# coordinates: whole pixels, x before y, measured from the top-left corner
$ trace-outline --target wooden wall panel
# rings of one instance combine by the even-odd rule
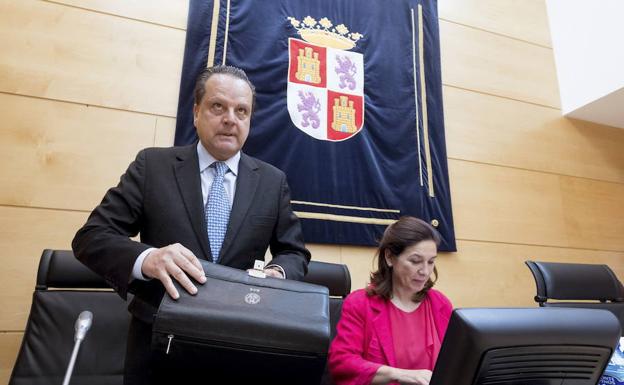
[[[445,20],[485,30],[547,47],[551,47],[550,33],[544,0],[503,0],[439,0],[438,5],[439,17]]]
[[[449,160],[449,177],[452,182],[451,187],[456,236],[458,239],[529,244],[567,246],[567,241],[563,216],[564,215],[557,176],[546,174],[486,165],[462,161]]]
[[[312,255],[312,260],[324,262],[335,263],[342,263],[342,252],[341,247],[337,245],[313,244],[306,244],[307,248],[308,248]],[[269,250],[268,252],[269,256],[270,254]]]
[[[0,2],[0,44],[3,48],[0,57],[0,91],[100,106],[172,116],[176,115],[178,93],[184,47],[185,31],[83,10],[58,4],[32,0]]]
[[[624,142],[624,130],[581,121],[562,118],[560,110],[446,86],[443,90],[447,149],[448,156],[452,158],[581,177],[624,183],[624,152],[621,147]]]
[[[624,251],[624,184],[601,182],[585,179],[566,177],[560,177],[562,202],[566,232],[571,247]]]
[[[10,377],[21,343],[23,336],[23,332],[0,332],[0,384],[8,384]]]
[[[186,25],[189,0],[89,0],[45,0],[50,2],[71,5],[80,8],[144,21],[180,29],[186,29]]]
[[[524,265],[524,261],[530,260],[553,262],[608,264],[620,279],[624,281],[624,252],[614,252],[573,249],[467,241],[458,241],[458,253],[441,253],[436,261],[440,274],[437,288],[443,291],[452,301],[456,307],[498,307],[521,306],[537,306],[533,299],[536,293],[535,282],[528,268]]]
[[[154,142],[154,146],[159,147],[166,147],[173,146],[174,142],[176,121],[174,118],[162,117],[157,117],[156,122],[156,130]]]
[[[487,32],[440,20],[442,79],[444,84],[480,92],[501,96],[551,107],[559,108],[560,104],[554,60],[552,50]]]
[[[0,315],[0,331],[20,331],[24,329],[31,303],[31,298],[35,285],[37,269],[41,254],[44,249],[71,249],[71,241],[78,228],[83,225],[89,213],[82,212],[55,210],[23,208],[0,206],[0,248],[3,252],[2,257],[3,265],[2,270],[3,278],[0,282],[0,301],[2,308]]]
[[[370,279],[370,273],[374,270],[376,270],[377,261],[375,257],[375,253],[376,249],[372,247],[350,246],[342,247],[342,262],[348,266],[351,274],[351,284],[352,290],[354,290],[365,287]]]
[[[449,175],[452,182],[451,187],[456,235],[459,240],[477,240],[507,243],[624,251],[624,209],[622,198],[624,194],[624,185],[620,184],[583,179],[455,160],[449,160]]]
[[[117,184],[119,178],[140,148],[154,145],[156,117],[147,115],[14,95],[0,94],[0,114],[3,118],[0,124],[0,184],[12,187],[0,189],[0,204],[8,205],[90,210],[100,201],[106,189]]]

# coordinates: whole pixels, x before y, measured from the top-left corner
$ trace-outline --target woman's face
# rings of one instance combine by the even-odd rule
[[[437,248],[434,240],[425,240],[405,248],[403,252],[397,256],[392,256],[388,251],[385,255],[386,261],[392,268],[393,290],[407,290],[413,293],[421,291],[432,273],[435,265],[435,259],[437,255]]]

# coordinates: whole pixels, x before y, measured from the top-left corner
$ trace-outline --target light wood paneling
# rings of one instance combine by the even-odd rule
[[[436,262],[440,274],[440,278],[436,287],[445,293],[452,301],[455,307],[488,307],[537,306],[533,299],[536,293],[535,283],[529,269],[523,263],[527,260],[554,262],[608,264],[620,279],[624,279],[624,252],[608,252],[585,250],[490,243],[486,242],[458,241],[458,253],[441,253]]]
[[[621,147],[624,142],[624,130],[561,117],[561,112],[554,109],[464,90],[447,86],[443,88],[447,150],[448,156],[454,158],[574,176],[624,183],[624,152]]]
[[[332,263],[343,263],[341,258],[342,254],[341,247],[337,245],[321,244],[306,244],[306,246],[312,255],[311,260],[316,261]]]
[[[370,279],[370,272],[376,269],[376,265],[377,261],[375,257],[376,248],[372,247],[350,246],[351,247],[346,246],[342,248],[342,263],[346,264],[349,268],[351,276],[351,289],[354,290],[364,288]]]
[[[545,3],[544,0],[450,0],[439,0],[438,5],[439,18],[471,26],[551,48],[551,42]]]
[[[156,118],[156,131],[155,135],[154,146],[159,147],[166,147],[173,146],[175,137],[175,132],[176,120],[173,118],[161,117]]]
[[[140,20],[172,27],[180,29],[186,29],[188,9],[188,0],[47,0],[45,1],[70,5],[81,8],[128,18]]]
[[[24,329],[31,303],[31,298],[35,285],[37,269],[41,254],[44,249],[71,249],[71,241],[78,228],[82,226],[86,220],[88,213],[53,210],[10,207],[0,206],[0,250],[4,251],[2,255],[2,268],[3,278],[0,282],[0,303],[2,303],[2,312],[0,312],[0,330],[20,331]]]
[[[0,94],[0,114],[3,118],[0,124],[0,185],[12,187],[0,189],[0,204],[85,210],[91,210],[101,199],[106,189],[117,184],[119,178],[140,148],[153,146],[156,117],[147,115],[13,95]]]
[[[569,177],[560,177],[562,202],[567,235],[570,245],[574,247],[604,250],[624,250],[624,184],[607,183]]]
[[[453,160],[449,160],[449,177],[452,182],[451,187],[456,237],[461,239],[532,244],[567,246],[567,239],[564,228],[563,210],[559,187],[559,176]]]
[[[0,356],[0,384],[8,384],[10,377],[21,343],[23,336],[23,332],[8,332],[10,333],[0,332]]]
[[[2,51],[0,58],[0,91],[10,93],[35,96],[100,106],[172,116],[176,115],[178,93],[184,47],[185,31],[160,26],[41,1],[25,0],[0,3],[0,44]]]
[[[552,50],[457,24],[441,20],[440,24],[442,79],[444,84],[486,93],[558,108],[560,104],[554,61]]]
[[[561,176],[455,160],[449,160],[449,174],[452,181],[452,196],[456,235],[458,239],[473,240],[606,250],[624,250],[624,200],[624,185],[578,178]]]

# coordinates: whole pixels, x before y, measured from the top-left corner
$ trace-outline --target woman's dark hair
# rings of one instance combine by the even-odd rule
[[[387,252],[392,256],[396,257],[402,253],[405,249],[422,241],[431,240],[435,242],[436,246],[439,246],[441,239],[439,233],[428,223],[420,219],[409,216],[403,216],[396,222],[388,226],[385,231],[380,242],[376,255],[378,262],[377,270],[371,273],[370,284],[366,289],[368,295],[378,295],[387,300],[391,299],[392,295],[392,267],[388,265],[385,256]],[[415,302],[421,302],[427,292],[434,284],[437,280],[438,274],[434,266],[433,279],[430,277],[422,290],[415,294],[412,299]]]

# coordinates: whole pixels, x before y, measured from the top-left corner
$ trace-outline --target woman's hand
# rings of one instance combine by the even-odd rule
[[[428,385],[430,381],[432,373],[430,370],[423,369],[421,370],[415,370],[401,369],[388,366],[381,366],[376,373],[371,383],[374,385],[378,385],[387,384],[391,382],[398,382],[403,385]]]
[[[395,370],[395,377],[393,380],[398,382],[403,385],[405,384],[424,385],[428,385],[432,375],[432,371],[424,369],[420,370],[411,370],[394,368]]]

